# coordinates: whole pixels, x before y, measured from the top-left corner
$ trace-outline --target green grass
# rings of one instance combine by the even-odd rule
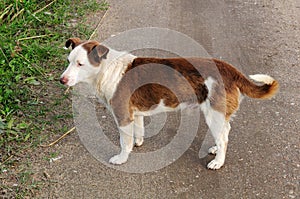
[[[0,3],[0,185],[1,183],[1,173],[20,163],[16,157],[22,156],[25,151],[37,146],[48,137],[50,131],[53,135],[69,128],[64,123],[72,117],[69,95],[63,92],[65,88],[59,84],[58,79],[59,75],[66,65],[65,58],[68,52],[62,48],[67,38],[77,36],[84,39],[88,39],[93,30],[82,22],[83,17],[86,13],[102,9],[107,9],[108,5],[105,3],[98,3],[94,0],[84,2],[77,0],[47,0],[43,1],[35,0],[2,0]],[[18,177],[21,184],[25,185],[29,181],[31,174],[28,170],[19,173]],[[22,197],[27,194],[28,185],[23,188],[13,189],[17,197]],[[36,188],[36,182],[29,184]]]

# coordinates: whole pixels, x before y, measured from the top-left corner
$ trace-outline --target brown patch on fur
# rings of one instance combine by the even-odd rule
[[[89,62],[94,66],[99,66],[101,62],[101,60],[106,58],[106,56],[109,51],[109,49],[108,48],[104,46],[99,44],[99,42],[95,41],[89,41],[85,43],[81,46],[87,51]]]
[[[136,58],[128,67],[124,74],[126,74],[119,83],[116,91],[111,101],[111,104],[114,110],[115,115],[121,126],[125,125],[134,119],[132,113],[135,111],[146,111],[154,109],[160,102],[162,100],[166,106],[173,108],[177,107],[180,103],[184,102],[189,104],[202,103],[207,98],[208,90],[204,83],[204,79],[194,66],[185,59],[168,59],[146,58]],[[135,88],[140,85],[141,87]],[[126,103],[127,100],[130,104]],[[129,110],[129,116],[128,113],[128,108]]]
[[[82,43],[84,42],[79,38],[71,38],[67,40],[65,44],[65,45],[68,49],[71,45],[72,49],[73,49],[77,46],[81,44]]]
[[[203,81],[211,76],[215,81],[209,98],[212,108],[224,114],[228,121],[232,114],[238,109],[240,92],[254,98],[264,98],[273,96],[276,92],[278,88],[278,84],[275,80],[271,85],[266,84],[262,85],[256,85],[231,65],[223,61],[215,59],[193,58],[137,58],[130,64],[129,64],[124,76],[121,80],[111,101],[111,104],[120,126],[126,125],[133,120],[133,111],[146,111],[154,109],[162,99],[166,106],[174,108],[183,102],[190,104],[195,103],[202,103],[208,96],[208,90]],[[145,79],[154,81],[143,85]],[[157,83],[164,83],[169,86],[165,86]],[[186,82],[190,83],[187,86]],[[135,87],[141,85],[141,87]]]
[[[278,92],[279,88],[279,83],[276,81],[274,81],[270,84],[256,85],[255,83],[246,81],[247,80],[241,80],[238,85],[242,93],[252,98],[267,99],[271,98],[272,97]]]
[[[239,105],[239,101],[240,93],[249,97],[254,98],[264,99],[269,98],[275,95],[278,90],[279,86],[278,81],[273,81],[272,84],[268,84],[258,85],[251,81],[246,77],[239,71],[231,65],[223,61],[214,59],[214,61],[222,77],[223,82],[225,87],[226,95],[226,119],[229,120],[231,115],[238,109]]]

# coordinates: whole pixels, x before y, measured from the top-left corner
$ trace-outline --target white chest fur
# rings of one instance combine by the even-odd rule
[[[98,97],[105,105],[109,106],[109,102],[110,100],[113,96],[115,91],[127,68],[128,64],[132,62],[136,57],[133,55],[125,52],[121,52],[110,49],[106,59],[103,60],[100,66],[101,68],[98,74],[97,75],[97,79],[96,88]]]

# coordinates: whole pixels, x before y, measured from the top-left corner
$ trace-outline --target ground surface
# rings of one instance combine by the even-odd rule
[[[299,197],[299,143],[300,94],[299,90],[300,32],[300,4],[295,1],[212,1],[177,1],[173,0],[147,1],[128,0],[124,1],[109,0],[110,7],[102,21],[99,28],[99,34],[96,39],[102,41],[121,32],[134,28],[149,27],[156,27],[167,28],[181,32],[189,36],[205,47],[209,54],[214,57],[223,59],[236,66],[246,74],[265,73],[275,77],[280,82],[281,91],[274,99],[267,101],[259,101],[246,98],[233,122],[225,166],[220,170],[216,171],[206,170],[205,165],[212,157],[211,155],[199,160],[198,152],[207,128],[202,120],[197,135],[191,147],[174,163],[160,170],[144,174],[133,174],[120,171],[110,168],[99,162],[84,148],[76,132],[72,134],[56,145],[46,149],[42,148],[33,157],[33,168],[36,174],[36,178],[43,180],[45,186],[37,197],[42,198],[295,198]],[[114,122],[104,108],[97,107],[98,117],[105,130],[116,134],[111,138],[117,144],[117,136]],[[162,130],[162,137],[167,137],[175,131],[176,125],[172,125],[176,118],[167,123],[168,127]],[[50,163],[43,158],[51,152],[58,152],[60,159]],[[150,145],[145,143],[146,150],[151,144],[160,146],[162,140],[158,138],[149,139]],[[101,18],[94,18],[95,22]]]

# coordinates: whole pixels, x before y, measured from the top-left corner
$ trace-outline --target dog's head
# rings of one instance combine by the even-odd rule
[[[66,41],[66,46],[67,48],[71,46],[72,50],[69,55],[68,58],[69,65],[62,75],[61,74],[60,82],[65,85],[69,86],[73,86],[80,82],[85,82],[89,83],[95,78],[100,70],[101,64],[104,58],[105,60],[109,50],[108,48],[95,41],[82,41],[78,38],[71,38]]]

